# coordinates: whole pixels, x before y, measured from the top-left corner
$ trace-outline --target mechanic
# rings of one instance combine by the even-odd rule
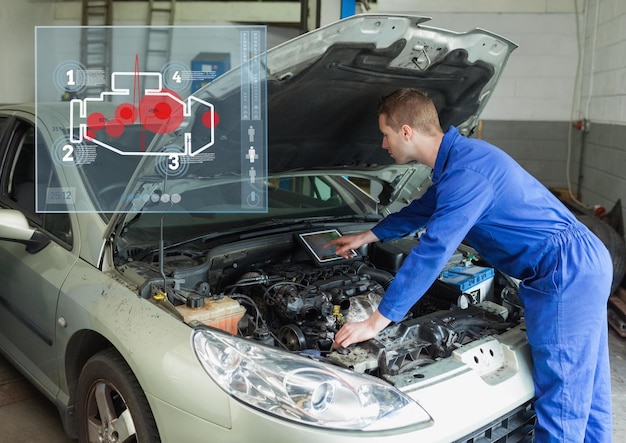
[[[426,227],[418,245],[409,253],[377,309],[368,319],[344,325],[336,334],[334,347],[343,347],[372,338],[392,321],[400,321],[433,283],[461,242],[465,240],[489,263],[511,276],[521,280],[519,293],[524,305],[528,339],[532,349],[537,418],[535,437],[537,442],[610,442],[612,433],[610,374],[608,352],[607,303],[612,281],[612,259],[602,242],[573,216],[556,197],[504,152],[482,140],[466,138],[453,126],[443,133],[434,103],[425,93],[412,89],[401,89],[382,99],[378,111],[380,129],[383,135],[382,146],[398,164],[417,161],[433,168],[432,185],[423,196],[381,221],[371,230],[355,235],[345,235],[324,246],[334,245],[338,254],[348,258],[351,251],[369,243],[405,236]]]

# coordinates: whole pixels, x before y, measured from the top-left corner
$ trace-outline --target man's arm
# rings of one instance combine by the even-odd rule
[[[422,197],[413,201],[398,211],[389,215],[379,222],[372,230],[379,239],[384,241],[394,238],[400,238],[415,232],[424,227],[436,209],[436,190],[435,186],[431,186]]]

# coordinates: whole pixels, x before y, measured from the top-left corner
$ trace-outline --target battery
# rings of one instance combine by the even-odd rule
[[[440,275],[439,280],[458,289],[462,293],[467,295],[471,304],[479,303],[493,298],[493,290],[494,268],[482,267],[470,264],[466,266],[455,266],[445,269]]]

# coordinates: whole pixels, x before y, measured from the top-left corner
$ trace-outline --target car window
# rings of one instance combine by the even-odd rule
[[[34,131],[27,131],[19,133],[14,141],[15,151],[14,159],[10,166],[9,174],[8,193],[12,200],[16,202],[18,206],[25,210],[28,216],[35,213],[35,186]]]
[[[36,225],[56,239],[67,246],[72,246],[72,233],[70,217],[68,213],[37,213],[35,201],[35,188],[38,181],[39,189],[60,188],[60,182],[52,167],[50,157],[47,149],[39,149],[37,154],[41,156],[39,164],[39,177],[35,173],[35,127],[29,124],[21,123],[14,133],[9,149],[8,174],[5,182],[4,199],[8,206],[22,211],[32,224]],[[40,207],[46,209],[46,195],[39,194]],[[42,136],[37,138],[41,143],[45,143]]]
[[[270,185],[269,204],[270,208],[275,207],[284,207],[301,208],[306,207],[319,208],[340,206],[343,202],[336,190],[326,181],[321,176],[310,176],[283,177],[278,180],[270,180]]]

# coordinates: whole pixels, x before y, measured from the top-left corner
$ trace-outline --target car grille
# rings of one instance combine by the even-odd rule
[[[488,425],[457,441],[454,443],[525,443],[534,441],[534,433],[535,417],[532,401],[517,408],[506,415],[494,421]]]

